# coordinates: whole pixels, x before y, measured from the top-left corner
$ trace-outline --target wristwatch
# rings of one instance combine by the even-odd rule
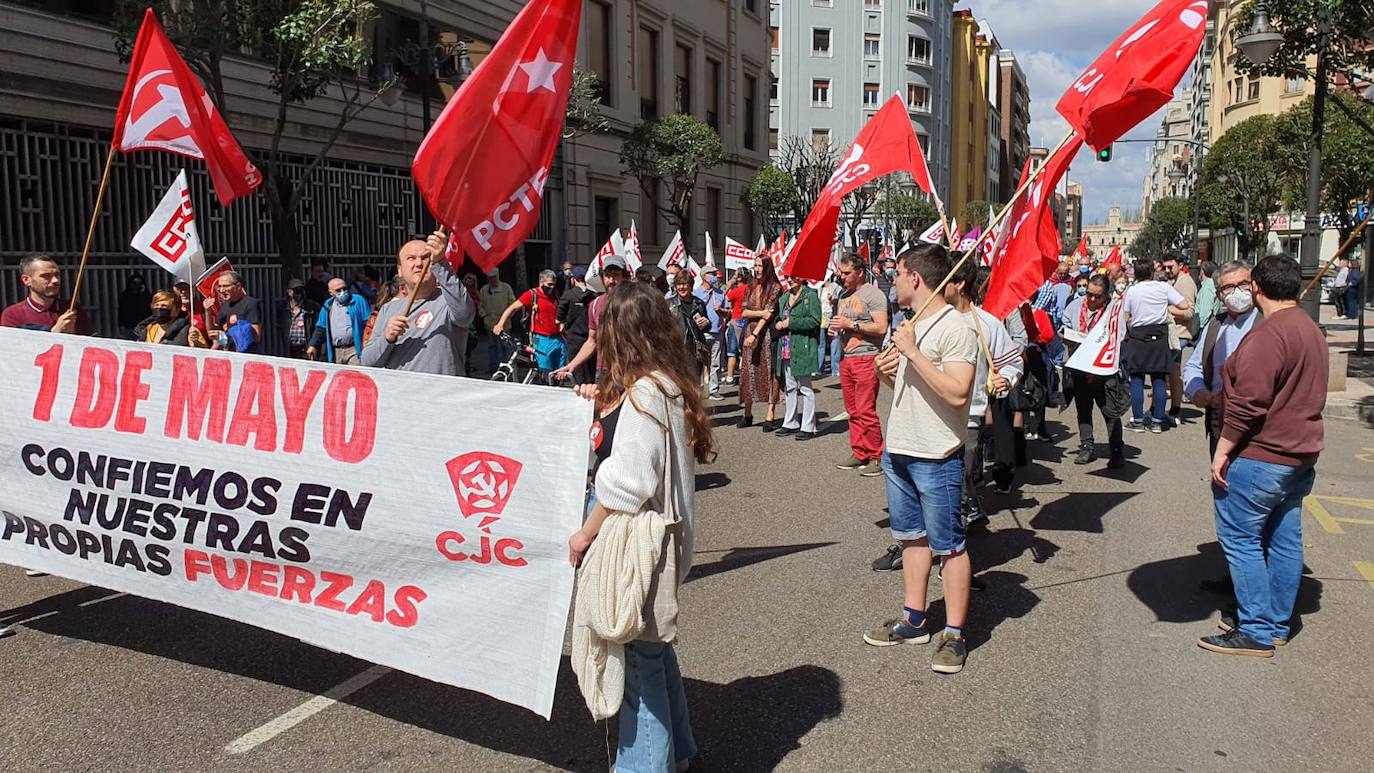
[[[857,333],[860,329],[860,325],[861,323],[857,320],[853,320],[851,323],[851,330]]]

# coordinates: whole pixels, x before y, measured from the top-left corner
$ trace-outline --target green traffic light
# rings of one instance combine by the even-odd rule
[[[1112,147],[1109,143],[1109,145],[1097,151],[1096,156],[1097,160],[1101,162],[1109,162],[1112,158]]]

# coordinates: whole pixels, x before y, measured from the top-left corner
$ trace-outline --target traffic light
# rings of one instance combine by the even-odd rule
[[[1108,144],[1107,146],[1097,151],[1096,156],[1097,160],[1101,162],[1109,162],[1112,158],[1112,145]]]

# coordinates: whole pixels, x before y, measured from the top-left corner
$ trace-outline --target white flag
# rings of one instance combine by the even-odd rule
[[[666,271],[668,266],[672,264],[682,266],[687,255],[681,236],[680,230],[678,230],[665,251],[658,264],[659,269]]]
[[[768,247],[764,234],[760,234],[758,242],[753,253],[761,255],[765,253]]]
[[[944,225],[942,221],[937,221],[928,228],[918,237],[920,241],[936,244],[941,244],[945,242],[945,236]]]
[[[623,254],[623,240],[620,236],[619,229],[616,229],[596,255],[593,262],[599,266],[601,259],[606,256],[615,253]]]
[[[623,248],[623,253],[626,259],[628,265],[629,273],[634,274],[642,267],[642,259],[636,225],[633,219],[627,236],[624,241]]]
[[[1119,372],[1121,347],[1125,326],[1123,317],[1124,303],[1123,298],[1116,298],[1109,306],[1074,353],[1065,364],[1065,367],[1097,375],[1108,376]]]
[[[731,238],[727,237],[725,241],[725,267],[729,270],[736,270],[744,268],[751,269],[757,253]]]
[[[192,284],[205,272],[204,255],[195,224],[186,173],[183,168],[150,217],[134,236],[131,246],[171,273],[179,280]]]
[[[709,232],[705,232],[705,267],[713,269],[716,267],[715,260],[711,238]]]

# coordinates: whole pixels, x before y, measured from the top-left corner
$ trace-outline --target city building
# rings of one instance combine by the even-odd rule
[[[1143,191],[1142,210],[1146,219],[1154,202],[1167,197],[1186,198],[1190,196],[1195,175],[1200,171],[1193,166],[1200,161],[1191,143],[1193,90],[1180,90],[1167,106],[1154,140],[1148,152],[1149,169]]]
[[[968,202],[987,199],[989,136],[989,103],[988,99],[989,51],[990,45],[985,38],[980,38],[978,23],[971,10],[955,10],[953,14],[952,42],[949,69],[952,74],[951,101],[951,122],[950,183],[946,204],[951,212],[959,213]]]
[[[1123,219],[1121,206],[1112,206],[1109,210],[1108,222],[1104,224],[1090,224],[1082,226],[1082,234],[1087,237],[1090,251],[1097,257],[1104,257],[1114,247],[1120,246],[1124,250],[1128,248],[1142,227],[1142,222],[1127,222]]]
[[[1083,189],[1080,183],[1067,180],[1064,186],[1064,213],[1061,224],[1061,231],[1062,241],[1065,250],[1072,250],[1079,242],[1083,233]]]
[[[999,70],[997,104],[1001,119],[1002,158],[1000,162],[999,195],[997,202],[1004,203],[1011,198],[1029,154],[1030,97],[1026,77],[1014,53],[1006,48],[998,52]]]
[[[1215,14],[1209,14],[1203,43],[1192,64],[1189,81],[1191,85],[1189,108],[1189,137],[1196,147],[1210,144],[1209,122],[1212,93],[1212,62],[1216,43],[1215,26]]]
[[[928,163],[937,192],[949,189],[951,72],[943,63],[949,61],[951,0],[796,0],[770,5],[773,48],[769,122],[770,148],[775,151],[790,136],[816,142],[827,141],[842,149],[848,146],[866,122],[893,93],[903,97]]]
[[[1000,106],[1001,84],[1002,71],[1000,61],[1001,48],[987,19],[978,21],[981,32],[977,38],[978,54],[985,59],[987,116],[987,142],[984,199],[994,203],[1003,201],[1002,184],[1002,165],[1005,154],[1003,143],[1003,123]]]
[[[501,269],[515,284],[529,284],[538,270],[566,259],[585,263],[613,230],[636,220],[646,258],[664,248],[673,234],[656,210],[662,191],[645,192],[622,172],[618,154],[622,140],[639,121],[681,112],[698,116],[722,133],[727,161],[700,176],[691,224],[682,231],[697,250],[704,230],[752,242],[760,228],[741,203],[741,195],[756,169],[767,161],[768,24],[763,2],[683,4],[660,0],[586,0],[578,50],[579,64],[600,76],[609,133],[578,135],[563,142],[548,181],[539,225]],[[1,65],[6,84],[0,95],[0,255],[10,258],[41,250],[64,259],[80,254],[127,69],[115,52],[114,2],[84,0],[0,0]],[[342,272],[366,264],[386,271],[399,245],[429,223],[415,197],[408,167],[425,133],[425,104],[435,119],[463,77],[453,67],[443,66],[438,78],[427,82],[405,63],[418,54],[423,4],[430,45],[463,41],[475,66],[524,4],[512,0],[384,0],[365,35],[373,50],[373,71],[358,74],[364,101],[387,69],[400,75],[399,85],[369,104],[347,125],[304,189],[294,222],[304,259],[327,258]],[[110,279],[90,276],[95,304],[132,269],[153,270],[129,245],[130,238],[183,165],[190,173],[201,238],[212,256],[229,255],[253,277],[255,296],[281,297],[278,242],[262,191],[222,209],[211,194],[203,164],[165,153],[141,152],[116,157],[106,203],[95,233],[96,265],[109,264]],[[277,106],[267,61],[235,52],[223,61],[224,114],[239,143],[259,160],[272,145]],[[344,106],[337,87],[305,105],[291,107],[280,140],[287,175],[299,175],[334,130]]]
[[[1313,92],[1314,84],[1311,79],[1242,75],[1236,71],[1236,62],[1240,55],[1234,41],[1234,26],[1249,17],[1240,13],[1248,4],[1247,0],[1220,0],[1209,7],[1209,20],[1214,31],[1210,70],[1210,94],[1208,98],[1207,145],[1213,145],[1231,127],[1252,116],[1281,114]]]

